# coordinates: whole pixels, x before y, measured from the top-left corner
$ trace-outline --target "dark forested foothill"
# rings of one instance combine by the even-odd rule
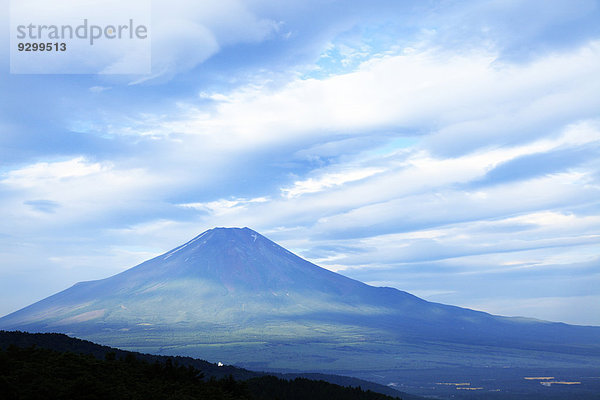
[[[226,399],[236,400],[299,399],[324,400],[347,399],[383,400],[391,397],[358,388],[347,388],[325,382],[299,378],[290,381],[270,376],[257,377],[246,381],[239,381],[230,376],[218,379],[205,377],[202,371],[190,365],[184,366],[170,358],[161,361],[150,362],[140,359],[133,353],[126,353],[106,352],[104,360],[88,354],[52,350],[36,346],[22,347],[13,344],[0,349],[0,399],[130,399]]]
[[[236,382],[233,378],[216,380],[212,379],[204,381],[202,373],[194,368],[175,365],[168,360],[163,365],[157,362],[152,364],[139,360],[132,355],[122,358],[116,358],[113,353],[108,353],[104,361],[89,355],[61,352],[34,347],[22,348],[13,345],[0,352],[0,397],[7,399],[160,399],[253,399],[244,383]]]
[[[247,386],[256,400],[269,400],[273,399],[290,400],[302,400],[306,399],[327,400],[351,400],[355,399],[376,400],[392,399],[392,397],[370,391],[364,391],[359,387],[354,388],[335,385],[321,380],[319,381],[310,380],[305,378],[297,378],[290,381],[272,376],[266,376],[258,378],[253,378],[246,382]]]

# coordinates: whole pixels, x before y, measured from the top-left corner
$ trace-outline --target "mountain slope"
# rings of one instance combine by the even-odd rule
[[[248,228],[215,228],[164,254],[107,279],[79,283],[68,289],[0,319],[0,329],[17,329],[35,332],[61,332],[112,346],[151,353],[188,355],[258,369],[339,372],[371,379],[376,372],[391,380],[390,371],[417,368],[439,368],[475,366],[498,367],[595,367],[600,362],[600,328],[575,326],[518,318],[506,318],[466,309],[428,302],[397,289],[373,287],[321,268],[295,255]]]

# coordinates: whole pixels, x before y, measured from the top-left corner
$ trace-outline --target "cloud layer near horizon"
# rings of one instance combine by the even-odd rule
[[[2,315],[79,281],[105,277],[167,250],[214,226],[249,226],[313,262],[369,283],[396,287],[432,300],[504,314],[600,325],[600,210],[600,96],[600,31],[593,21],[600,11],[597,1],[561,2],[452,2],[446,3],[396,2],[356,3],[354,8],[334,1],[317,10],[311,3],[291,2],[285,9],[273,2],[222,2],[218,6],[180,0],[169,12],[154,13],[161,65],[149,76],[126,80],[95,76],[3,76],[1,81],[0,144],[1,287],[4,293]]]

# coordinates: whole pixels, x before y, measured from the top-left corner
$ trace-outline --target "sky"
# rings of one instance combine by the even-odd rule
[[[109,277],[179,245],[207,229],[219,226],[251,228],[318,265],[373,285],[395,287],[429,300],[510,316],[521,316],[586,325],[600,324],[600,0],[407,1],[265,0],[157,0],[152,2],[151,73],[140,75],[80,74],[10,74],[8,0],[1,0],[0,71],[0,316],[10,313],[79,282]]]

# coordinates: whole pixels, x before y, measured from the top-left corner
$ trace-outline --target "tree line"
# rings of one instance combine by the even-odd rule
[[[218,379],[212,377],[206,378],[203,372],[191,365],[181,365],[170,357],[163,362],[157,361],[151,362],[137,358],[133,352],[121,356],[114,352],[106,352],[104,360],[88,354],[52,350],[35,346],[19,347],[13,344],[0,350],[0,399],[30,400],[45,399],[77,399],[88,400],[103,399],[154,400],[190,400],[194,399],[221,400],[299,400],[303,399],[318,400],[392,400],[392,397],[358,388],[343,387],[323,381],[317,381],[301,378],[286,380],[271,376],[264,376],[243,380],[236,380],[231,375]]]

